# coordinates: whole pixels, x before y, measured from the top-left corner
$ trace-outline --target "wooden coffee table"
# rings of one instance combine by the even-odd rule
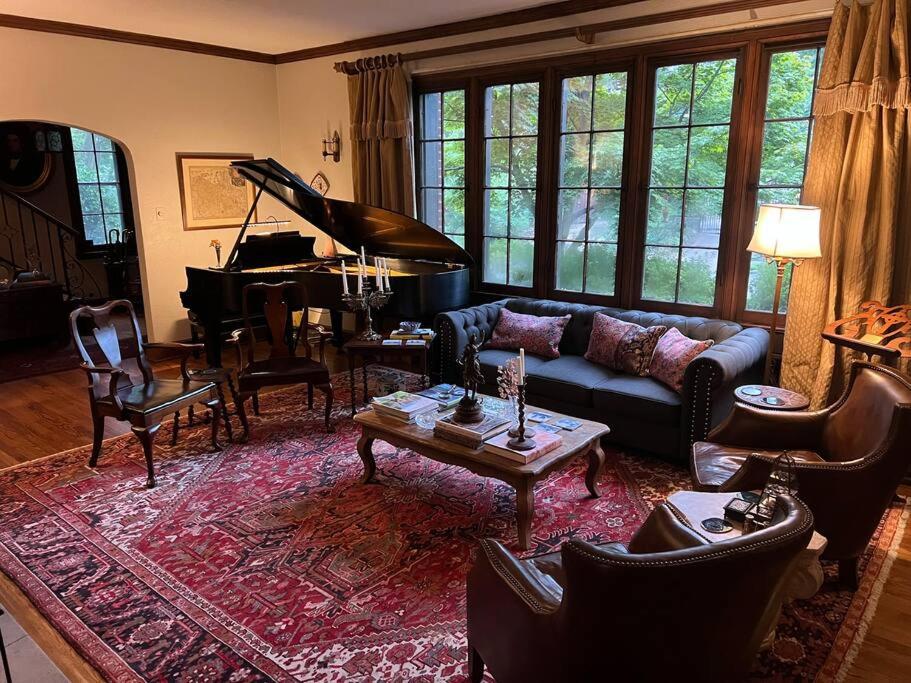
[[[574,431],[560,430],[563,441],[560,447],[525,465],[513,462],[480,449],[474,449],[434,436],[432,430],[425,430],[414,424],[406,424],[391,418],[380,416],[369,410],[357,414],[353,419],[362,427],[362,434],[358,442],[358,452],[364,464],[363,483],[372,483],[377,465],[371,448],[375,440],[380,439],[396,446],[410,449],[432,460],[461,467],[481,476],[495,478],[514,487],[517,497],[517,521],[519,546],[526,551],[530,545],[532,520],[534,515],[534,487],[537,482],[565,465],[575,456],[588,456],[588,467],[585,479],[586,486],[593,497],[600,497],[597,480],[605,462],[605,455],[599,440],[610,432],[608,425],[576,418],[583,424]],[[567,416],[549,411],[553,416],[548,422]],[[498,400],[485,397],[487,401]],[[536,410],[529,406],[528,411]]]

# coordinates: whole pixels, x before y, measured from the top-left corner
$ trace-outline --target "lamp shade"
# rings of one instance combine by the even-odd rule
[[[794,259],[817,258],[821,256],[819,233],[820,208],[810,206],[774,204],[761,204],[752,238],[747,248],[749,251],[773,258],[790,258]]]

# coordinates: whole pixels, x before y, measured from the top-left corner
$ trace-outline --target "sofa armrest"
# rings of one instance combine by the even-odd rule
[[[739,385],[760,382],[769,345],[769,333],[762,328],[746,328],[703,352],[688,365],[684,379],[680,454],[686,459],[693,443],[706,439],[711,428],[725,418],[734,405],[733,390]]]
[[[462,354],[471,334],[477,334],[488,340],[499,317],[500,310],[508,300],[504,299],[499,301],[450,312],[439,313],[435,318],[433,327],[437,335],[437,358],[433,368],[439,368],[441,382],[458,383],[460,379],[456,361]]]

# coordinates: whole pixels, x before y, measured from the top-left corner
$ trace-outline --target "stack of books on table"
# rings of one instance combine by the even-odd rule
[[[437,420],[434,430],[435,436],[472,448],[479,448],[485,440],[508,430],[511,420],[507,417],[491,414],[486,414],[481,422],[467,424],[459,423],[454,420],[454,413]]]
[[[509,437],[508,433],[499,434],[484,443],[484,450],[520,464],[527,464],[559,447],[562,443],[562,437],[558,434],[539,431],[533,437],[536,445],[533,449],[523,451],[514,449],[508,446]]]
[[[441,384],[419,391],[418,394],[434,400],[438,402],[442,409],[448,409],[454,407],[461,399],[464,393],[463,389],[454,384]]]
[[[426,341],[434,339],[435,333],[431,328],[418,328],[410,331],[399,329],[392,332],[389,337],[390,339],[405,340],[422,340]]]
[[[439,410],[440,404],[432,399],[403,391],[399,391],[389,395],[373,398],[372,409],[379,415],[396,419],[406,423],[412,423],[418,415],[428,412]]]

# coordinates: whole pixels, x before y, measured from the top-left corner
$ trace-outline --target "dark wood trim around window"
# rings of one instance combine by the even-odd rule
[[[477,259],[473,285],[481,296],[524,295],[693,315],[701,315],[764,323],[765,314],[744,311],[749,261],[744,249],[752,231],[752,206],[756,195],[744,190],[758,172],[769,53],[784,48],[816,46],[824,42],[829,20],[824,20],[699,36],[676,40],[458,71],[415,75],[413,79],[415,94],[463,87],[466,92],[466,247]],[[715,303],[711,307],[643,300],[641,296],[651,139],[652,86],[657,65],[702,61],[723,57],[738,58],[731,118],[722,230],[719,245]],[[559,166],[561,83],[564,77],[627,70],[627,108],[616,282],[614,297],[555,290],[557,210],[557,181]],[[540,84],[535,255],[536,278],[532,289],[482,283],[478,272],[483,266],[482,242],[484,151],[483,117],[484,89],[490,84],[538,80]]]

